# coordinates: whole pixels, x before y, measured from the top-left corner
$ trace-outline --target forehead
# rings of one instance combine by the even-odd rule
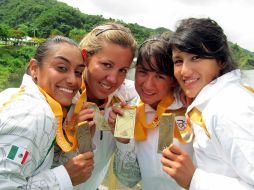
[[[61,43],[59,44],[52,44],[49,49],[47,54],[45,55],[44,60],[48,60],[60,58],[63,60],[64,60],[73,64],[83,64],[83,58],[80,49],[76,46],[72,44],[66,43]]]
[[[62,56],[66,57],[70,56],[74,54],[74,55],[79,56],[79,55],[82,56],[80,49],[76,46],[72,44],[67,43],[63,42],[65,43],[53,44],[52,43],[48,50],[46,57],[54,57],[58,55],[62,55]],[[78,56],[77,58],[79,58]]]
[[[144,58],[140,59],[140,60],[137,65],[137,67],[143,68],[150,71],[157,71],[158,69],[158,67],[156,59],[152,56],[148,57],[150,58]]]
[[[94,54],[94,57],[99,57],[105,59],[111,60],[112,62],[119,63],[123,63],[128,64],[128,65],[132,63],[133,56],[133,52],[132,52],[130,47],[127,47],[113,43],[104,43],[101,50]]]

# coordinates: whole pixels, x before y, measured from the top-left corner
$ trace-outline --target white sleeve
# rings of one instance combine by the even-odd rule
[[[0,113],[0,129],[1,127],[0,136],[1,141],[0,148],[0,189],[48,189],[57,190],[61,189],[68,190],[73,188],[67,173],[62,166],[55,169],[50,169],[53,156],[51,159],[47,159],[49,155],[48,152],[51,148],[51,144],[55,137],[55,131],[54,118],[49,116],[41,107],[37,106],[37,109],[33,109],[37,102],[31,102],[31,106],[30,104],[25,107],[23,103],[12,105]],[[16,109],[12,108],[11,106],[16,106]]]
[[[135,88],[134,81],[126,79],[125,80],[123,84],[122,84],[120,88],[119,88],[117,93],[128,103],[126,104],[132,105],[136,105],[139,98],[138,93],[137,93]]]
[[[239,190],[243,190],[254,189],[254,132],[253,128],[254,120],[254,109],[250,103],[248,108],[243,106],[244,107],[236,107],[237,111],[232,111],[224,114],[219,117],[214,119],[216,124],[212,127],[213,138],[216,138],[218,142],[218,147],[222,152],[225,156],[226,161],[230,168],[236,174],[223,175],[219,173],[209,173],[200,169],[197,169],[193,176],[190,189],[194,190],[220,190],[224,189]]]
[[[120,182],[130,188],[135,186],[141,179],[141,175],[136,153],[134,141],[132,138],[131,141],[127,144],[123,144],[119,142],[116,142],[117,148],[115,152],[115,156],[113,164],[113,169],[116,176]]]
[[[59,183],[60,189],[61,190],[69,190],[73,189],[72,183],[70,178],[64,166],[62,165],[60,166],[52,169],[52,170],[56,177]]]
[[[189,190],[226,190],[224,189],[233,190],[253,190],[254,188],[254,186],[247,183],[240,179],[227,177],[227,176],[220,175],[212,173],[209,173],[199,169],[196,169],[196,170],[192,178]]]

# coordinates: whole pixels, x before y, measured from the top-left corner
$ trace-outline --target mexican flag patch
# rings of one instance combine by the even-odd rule
[[[7,159],[11,160],[16,163],[23,165],[25,162],[29,154],[29,152],[25,149],[21,147],[15,146],[17,145],[12,145],[7,155]]]

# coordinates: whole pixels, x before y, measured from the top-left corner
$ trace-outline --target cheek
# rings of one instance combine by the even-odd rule
[[[167,84],[165,84],[161,85],[159,89],[161,96],[166,96],[168,93],[168,91],[169,93],[171,88],[169,83]]]
[[[118,85],[117,84],[118,87],[123,84],[124,81],[126,77],[126,75],[120,75],[119,77],[118,75],[117,83]]]
[[[79,87],[80,88],[82,84],[82,79],[83,81],[82,76],[81,78],[77,78],[77,84]]]
[[[180,69],[176,67],[174,67],[174,75],[177,80],[180,78]]]
[[[136,79],[134,83],[136,91],[139,92],[140,86],[137,80]]]
[[[86,77],[89,82],[89,83],[94,81],[101,77],[103,77],[103,73],[97,71],[92,69],[88,69],[86,75]]]

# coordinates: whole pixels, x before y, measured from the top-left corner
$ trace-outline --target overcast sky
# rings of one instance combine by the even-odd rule
[[[228,38],[228,40],[239,45],[244,48],[254,52],[254,0],[59,0],[79,9],[83,13],[94,15],[101,15],[105,18],[119,19],[127,23],[136,23],[143,26],[151,28],[164,27],[173,31],[175,30],[175,26],[178,20],[189,17],[209,17],[218,22],[218,24],[222,26]]]

